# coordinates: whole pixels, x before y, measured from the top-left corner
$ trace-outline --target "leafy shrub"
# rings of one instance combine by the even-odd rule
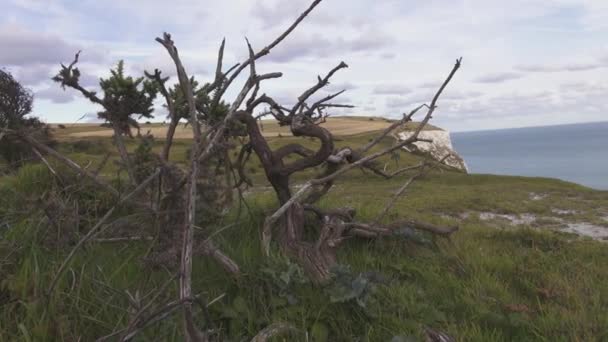
[[[25,88],[18,82],[13,77],[10,73],[0,69],[0,128],[11,129],[9,130],[20,131],[33,137],[41,143],[49,145],[53,145],[49,127],[37,118],[27,116],[31,113],[33,102],[33,96],[31,91]],[[32,148],[13,135],[0,133],[0,157],[6,161],[8,167],[15,168],[22,166],[24,162],[36,158]]]

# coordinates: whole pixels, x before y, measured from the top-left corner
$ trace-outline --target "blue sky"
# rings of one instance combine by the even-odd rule
[[[334,115],[375,115],[395,118],[421,103],[428,102],[457,57],[463,56],[463,67],[441,100],[433,122],[451,131],[459,131],[607,120],[608,100],[608,0],[411,0],[324,0],[291,36],[258,64],[259,71],[281,71],[285,77],[264,83],[263,91],[287,105],[315,82],[317,74],[323,74],[343,60],[350,66],[336,75],[329,90],[347,89],[340,102],[356,105],[353,110],[335,110]],[[61,62],[68,63],[76,51],[82,49],[80,68],[87,88],[95,91],[97,79],[108,74],[108,69],[122,58],[134,76],[157,67],[169,76],[176,73],[164,49],[153,40],[164,31],[171,32],[188,71],[202,81],[209,80],[215,63],[216,52],[222,37],[227,39],[226,65],[238,62],[246,55],[244,37],[248,37],[255,48],[260,49],[284,29],[309,4],[308,0],[247,1],[243,0],[206,1],[175,0],[171,1],[138,0],[128,1],[113,0],[101,1],[3,0],[0,18],[0,66],[9,70],[36,94],[34,113],[49,122],[74,122],[86,113],[90,119],[99,108],[80,98],[73,90],[63,90],[50,80]],[[159,105],[157,120],[163,120],[164,114]]]

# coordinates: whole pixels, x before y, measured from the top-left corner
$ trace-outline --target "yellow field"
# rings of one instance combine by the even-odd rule
[[[385,118],[373,117],[335,117],[326,119],[328,120],[321,125],[331,131],[334,135],[341,136],[350,135],[380,130],[389,126],[391,121]],[[61,130],[57,125],[53,124],[52,127],[55,135],[60,138],[110,137],[113,133],[111,129],[102,127],[98,124],[65,124],[66,128]],[[269,137],[275,137],[279,135],[286,136],[290,136],[289,127],[280,127],[275,120],[262,120],[260,124],[264,136]],[[142,134],[148,131],[157,138],[162,139],[166,134],[167,126],[159,123],[154,123],[150,124],[141,124],[141,128]],[[175,139],[190,139],[192,135],[191,127],[180,124],[176,130]],[[432,129],[435,127],[430,126],[426,129]]]

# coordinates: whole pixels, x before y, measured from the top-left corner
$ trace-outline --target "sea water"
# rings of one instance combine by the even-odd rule
[[[451,133],[451,138],[455,149],[465,160],[471,173],[534,176],[556,178],[581,184],[596,189],[608,190],[608,122],[590,123],[480,131]]]

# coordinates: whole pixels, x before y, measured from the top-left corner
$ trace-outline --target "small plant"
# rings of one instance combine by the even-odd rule
[[[288,259],[281,258],[271,261],[269,260],[268,265],[260,270],[265,276],[266,274],[268,280],[277,291],[279,297],[285,299],[289,305],[293,305],[297,304],[298,300],[293,289],[297,284],[304,284],[309,282],[302,268]]]
[[[386,279],[376,272],[354,273],[349,266],[343,265],[337,265],[331,268],[333,281],[329,286],[325,288],[326,293],[328,294],[332,303],[337,303],[354,302],[361,307],[365,308],[370,300],[373,300],[372,296],[375,291],[378,284],[387,283]]]
[[[133,156],[133,162],[135,169],[135,176],[138,182],[141,182],[154,172],[155,168],[159,165],[158,159],[156,155],[152,149],[154,145],[154,137],[148,133],[148,134],[141,136],[139,144],[135,150]]]

